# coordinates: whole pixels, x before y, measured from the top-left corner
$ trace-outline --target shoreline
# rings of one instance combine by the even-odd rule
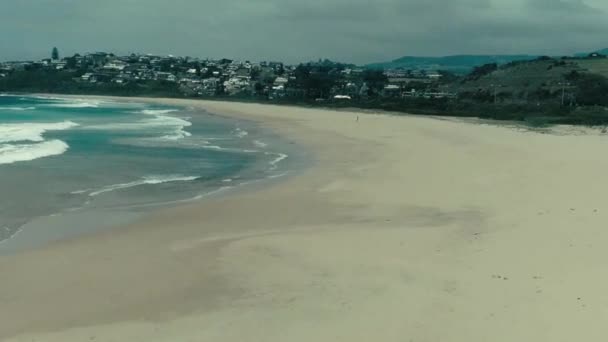
[[[254,172],[258,173],[262,171],[261,162],[256,162],[247,169],[239,172],[239,177],[231,179],[229,183],[220,183],[218,178],[215,185],[195,196],[191,197],[167,201],[154,202],[146,204],[96,208],[80,207],[76,210],[67,210],[48,215],[35,218],[27,222],[16,231],[10,238],[0,241],[0,255],[7,255],[27,250],[31,250],[66,239],[71,239],[86,235],[99,233],[104,230],[115,230],[125,226],[133,224],[145,218],[152,211],[161,211],[206,200],[211,197],[224,196],[242,191],[250,191],[256,187],[266,185],[297,172],[306,162],[300,160],[304,154],[286,144],[273,132],[269,132],[259,129],[258,124],[250,120],[229,117],[207,112],[202,108],[189,107],[178,103],[174,107],[185,113],[197,116],[221,117],[234,123],[239,131],[244,124],[247,130],[253,129],[256,137],[265,141],[264,146],[259,146],[263,153],[274,158],[270,160],[268,169],[264,171],[267,175],[249,175]],[[60,96],[64,99],[71,99],[115,102],[119,104],[136,102],[160,105],[168,105],[163,101],[149,101],[145,99],[87,96]],[[83,222],[104,222],[81,228],[77,228]],[[54,98],[61,95],[41,94],[30,94],[30,96],[50,96]],[[241,131],[246,135],[248,131]]]
[[[165,103],[191,103],[219,114],[256,120],[312,154],[316,163],[296,176],[258,189],[155,212],[143,220],[118,230],[86,236],[0,259],[0,305],[0,340],[5,341],[183,341],[335,341],[404,340],[425,341],[602,340],[606,315],[608,277],[603,274],[608,234],[604,227],[608,216],[608,183],[602,181],[608,162],[598,156],[608,148],[607,138],[593,135],[573,136],[521,132],[503,127],[416,117],[362,115],[357,122],[355,112],[217,102],[164,99]]]

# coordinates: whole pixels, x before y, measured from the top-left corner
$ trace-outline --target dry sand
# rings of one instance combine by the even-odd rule
[[[108,232],[57,243],[38,250],[0,258],[0,341],[75,341],[397,341],[604,341],[608,335],[608,274],[605,269],[608,258],[608,138],[596,135],[557,135],[532,133],[510,128],[417,117],[370,115],[342,112],[248,104],[165,100],[172,103],[203,107],[214,112],[257,120],[313,153],[314,165],[298,176],[265,188],[155,213],[141,222]]]

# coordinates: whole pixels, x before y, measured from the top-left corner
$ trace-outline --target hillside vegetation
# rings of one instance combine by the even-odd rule
[[[533,60],[519,60],[501,64],[493,62],[477,66],[467,75],[456,75],[444,70],[428,73],[401,69],[383,70],[367,69],[326,60],[294,66],[286,66],[281,63],[252,65],[248,62],[238,63],[230,60],[210,61],[193,61],[186,58],[158,57],[149,62],[149,56],[104,57],[103,63],[94,63],[85,58],[67,58],[64,69],[58,70],[51,64],[30,63],[27,67],[5,71],[0,75],[0,91],[15,92],[35,92],[137,96],[193,97],[284,104],[330,107],[354,107],[426,115],[460,116],[522,121],[534,126],[552,124],[608,125],[608,57],[597,53],[583,58],[558,58],[540,57]],[[123,67],[119,72],[106,66],[123,63]]]
[[[515,61],[520,61],[533,60],[539,56],[521,55],[453,55],[455,56],[435,57],[420,57],[408,56],[397,59],[390,62],[370,64],[366,67],[374,69],[395,69],[399,68],[406,69],[437,69],[444,70],[458,74],[466,74],[472,71],[474,67],[481,65],[493,63],[500,65],[509,63]]]
[[[514,62],[503,65],[489,64],[475,68],[471,74],[445,86],[449,91],[457,93],[460,106],[466,108],[467,104],[475,111],[487,106],[480,115],[496,118],[510,118],[544,124],[557,123],[589,124],[593,125],[608,123],[608,58],[602,56],[593,58],[569,58],[555,59],[544,57],[531,61]]]

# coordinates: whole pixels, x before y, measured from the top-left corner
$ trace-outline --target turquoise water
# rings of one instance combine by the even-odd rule
[[[287,155],[276,150],[275,138],[251,123],[226,119],[215,115],[195,113],[186,108],[168,107],[139,103],[125,103],[85,99],[3,95],[0,98],[0,241],[8,242],[32,222],[48,217],[76,215],[80,213],[140,211],[161,205],[199,198],[215,191],[254,180],[280,176],[286,171],[282,167]]]

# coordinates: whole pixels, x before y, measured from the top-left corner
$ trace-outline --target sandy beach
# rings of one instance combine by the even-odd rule
[[[162,103],[202,108],[214,113],[256,121],[311,153],[311,165],[295,176],[268,185],[157,212],[129,226],[56,243],[34,250],[0,257],[0,340],[57,342],[86,341],[303,341],[434,341],[604,341],[608,316],[608,276],[604,267],[608,256],[608,181],[604,180],[608,167],[608,137],[597,134],[542,134],[509,127],[414,116],[393,116],[263,105],[166,99]]]

